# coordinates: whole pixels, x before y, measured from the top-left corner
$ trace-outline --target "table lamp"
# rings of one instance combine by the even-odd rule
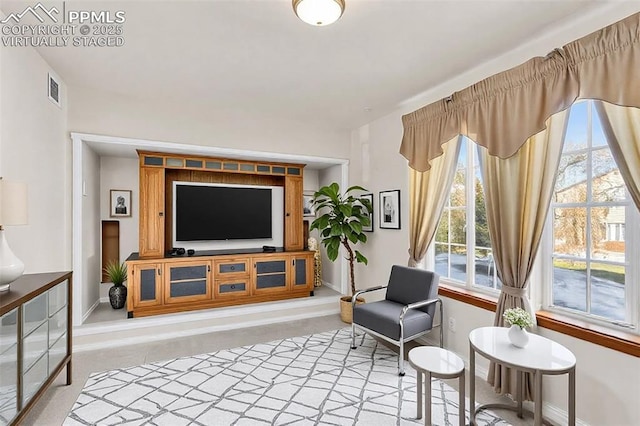
[[[23,225],[27,225],[27,184],[7,181],[0,177],[0,292],[5,292],[9,290],[10,284],[21,276],[24,270],[24,264],[15,255],[10,248],[6,240],[5,235],[4,226]]]

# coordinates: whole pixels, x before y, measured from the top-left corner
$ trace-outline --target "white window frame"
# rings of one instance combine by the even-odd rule
[[[497,274],[494,262],[491,268],[493,275],[493,288],[477,285],[475,282],[476,275],[475,270],[476,263],[475,254],[475,250],[481,247],[475,247],[475,167],[479,162],[476,143],[470,139],[466,138],[466,147],[467,163],[465,173],[465,203],[466,219],[465,229],[469,229],[468,223],[473,223],[474,225],[472,232],[466,232],[466,236],[465,243],[467,252],[466,263],[467,278],[465,282],[444,276],[440,276],[440,281],[446,284],[471,290],[497,297],[500,293],[500,289],[495,288],[497,283]],[[427,253],[427,268],[435,271],[435,247],[437,243],[434,238]],[[449,194],[443,215],[449,209],[463,209],[459,207],[450,207],[450,196]],[[447,244],[461,246],[461,244],[448,241]],[[492,251],[493,254],[493,248],[484,248]],[[448,266],[450,272],[450,262]]]
[[[626,202],[590,202],[588,197],[586,203],[551,203],[547,216],[538,258],[542,275],[541,286],[542,309],[576,318],[586,322],[618,330],[640,334],[640,319],[639,315],[640,295],[640,265],[634,261],[640,254],[640,213],[627,193]],[[625,242],[625,308],[628,314],[626,321],[619,321],[608,319],[585,312],[553,305],[553,267],[554,251],[553,236],[553,207],[567,208],[576,207],[607,207],[624,205],[626,209],[625,228],[624,233],[627,238]],[[586,101],[587,105],[587,124],[588,128],[587,137],[588,145],[585,149],[571,151],[571,154],[583,152],[589,152],[587,167],[587,197],[592,193],[592,169],[591,154],[599,148],[592,146],[593,112],[592,101]],[[591,241],[590,225],[587,229],[586,243],[588,248]],[[587,286],[587,306],[590,307],[590,286]],[[605,260],[597,259],[591,259],[597,263],[610,263]],[[587,215],[587,223],[591,224],[590,215]],[[575,260],[583,261],[582,257]]]

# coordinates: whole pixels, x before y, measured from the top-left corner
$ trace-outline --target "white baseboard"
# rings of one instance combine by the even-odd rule
[[[109,302],[109,297],[107,296],[103,297],[102,296],[99,300],[99,303],[105,303]],[[84,317],[83,320],[84,322]]]
[[[82,320],[83,324],[84,323],[90,315],[98,306],[101,302],[103,300],[99,299],[87,310],[87,312],[83,315]],[[108,302],[108,297],[107,300]]]
[[[567,411],[549,403],[543,401],[543,416],[548,420],[556,424],[564,425],[568,423],[568,415]],[[435,346],[439,346],[439,339],[438,335],[439,331],[435,330],[433,332],[416,339],[416,342],[426,345]],[[476,365],[475,372],[476,378],[485,381],[488,375],[488,370],[481,366]],[[468,354],[464,355],[456,352],[453,352],[462,359],[467,369],[469,369],[469,361]],[[524,402],[524,407],[532,411],[533,411],[533,403],[529,402]],[[590,426],[586,422],[576,419],[576,425],[581,426]]]

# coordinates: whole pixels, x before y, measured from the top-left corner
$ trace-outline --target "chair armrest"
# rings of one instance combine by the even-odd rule
[[[439,302],[442,306],[442,302],[440,298],[435,298],[437,299],[432,299],[413,303],[408,305],[405,305],[402,310],[400,316],[400,321],[403,321],[403,319],[405,315],[408,310],[413,309],[419,308],[433,304]]]
[[[387,285],[383,286],[378,286],[358,291],[353,295],[352,300],[352,306],[355,306],[358,295],[359,296],[362,294],[387,288]]]

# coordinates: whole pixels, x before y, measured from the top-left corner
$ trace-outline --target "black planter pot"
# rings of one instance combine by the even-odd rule
[[[113,309],[120,309],[124,307],[126,302],[127,292],[127,288],[123,285],[113,285],[109,290],[109,297],[110,303]]]

